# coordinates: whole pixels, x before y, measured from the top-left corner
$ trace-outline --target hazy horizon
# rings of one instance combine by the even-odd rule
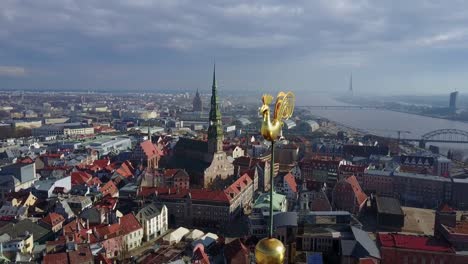
[[[265,91],[292,90],[299,92],[323,92],[340,93],[347,90],[351,73],[356,94],[396,95],[401,94],[446,94],[455,90],[462,91],[468,83],[468,51],[465,46],[468,41],[468,3],[456,0],[440,2],[423,0],[407,1],[328,0],[308,1],[223,1],[211,0],[202,2],[183,0],[123,0],[115,1],[69,0],[23,1],[8,0],[0,2],[0,90],[121,91],[135,92],[157,90],[196,90],[209,91],[213,62],[216,58],[219,87],[229,92],[265,89]]]

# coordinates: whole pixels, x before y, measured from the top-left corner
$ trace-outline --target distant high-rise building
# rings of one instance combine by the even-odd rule
[[[352,75],[351,73],[350,79],[349,90],[350,94],[353,94],[353,80]]]
[[[456,103],[458,95],[458,91],[457,91],[450,93],[450,98],[449,109],[451,113],[455,113],[456,111]]]
[[[201,112],[203,109],[203,105],[198,89],[193,100],[193,111],[196,112]]]

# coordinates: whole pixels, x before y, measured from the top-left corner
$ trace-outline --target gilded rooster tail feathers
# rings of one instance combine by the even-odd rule
[[[293,93],[291,92],[283,93],[285,92],[280,92],[277,97],[275,108],[274,117],[274,119],[280,121],[288,119],[292,116],[295,104],[295,97]]]

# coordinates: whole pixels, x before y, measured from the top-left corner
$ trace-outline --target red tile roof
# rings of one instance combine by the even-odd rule
[[[73,185],[77,185],[86,184],[91,180],[93,176],[86,172],[82,171],[76,171],[71,173],[71,184]]]
[[[345,172],[360,173],[364,173],[366,166],[352,165],[341,165],[340,167],[339,165],[339,170]]]
[[[377,233],[377,239],[380,245],[384,247],[407,249],[426,251],[438,252],[442,252],[453,253],[454,249],[447,243],[442,241],[443,240],[438,240],[433,237],[425,236],[410,235],[391,233]]]
[[[93,165],[98,167],[102,169],[106,168],[110,163],[110,160],[108,159],[103,159],[99,160],[95,160],[93,163]]]
[[[230,199],[229,195],[226,194],[225,191],[213,191],[202,189],[192,189],[190,190],[186,190],[191,194],[192,200],[209,201],[217,202],[230,203]]]
[[[93,177],[88,183],[89,186],[98,186],[102,185],[102,181],[97,177]]]
[[[109,181],[100,188],[100,191],[103,195],[104,198],[107,195],[114,196],[118,193],[118,189],[117,187],[112,180],[110,181]]]
[[[141,187],[138,193],[138,196],[141,197],[147,197],[157,192],[158,195],[166,195],[175,194],[177,193],[177,189],[176,188],[158,187]]]
[[[288,174],[284,176],[284,180],[289,186],[293,192],[297,193],[297,184],[295,180],[295,177],[289,172]]]
[[[236,196],[252,184],[252,180],[249,176],[249,175],[245,173],[240,177],[235,182],[225,189],[225,194],[229,196],[228,197],[232,194],[235,196]]]
[[[454,227],[445,226],[445,227],[452,235],[454,233],[458,235],[459,236],[464,235],[464,236],[468,235],[468,222],[464,221],[460,221],[459,223],[458,221]]]
[[[356,197],[358,204],[361,205],[366,201],[368,197],[367,196],[362,190],[355,176],[354,175],[346,178],[345,181],[347,181],[352,187]]]
[[[204,248],[202,244],[198,244],[193,250],[192,263],[197,264],[210,264],[209,258],[207,254],[205,253]]]
[[[119,166],[117,163],[112,163],[108,165],[104,168],[107,170],[107,171],[112,172],[116,170]]]
[[[67,253],[57,253],[55,254],[48,254],[44,256],[43,260],[43,264],[61,264],[68,263],[68,257]]]
[[[28,164],[34,163],[34,161],[29,157],[24,157],[26,158],[19,159],[17,162],[17,163]]]
[[[162,156],[163,154],[159,148],[154,145],[150,140],[148,140],[141,142],[140,145],[142,149],[146,156],[150,158],[156,156]]]
[[[439,212],[443,212],[447,213],[454,212],[456,211],[447,204],[445,202],[443,205],[442,203],[438,209]]]
[[[85,245],[79,245],[77,250],[76,251],[72,251],[68,253],[69,257],[69,263],[72,264],[77,264],[93,262],[94,257],[93,256],[90,249],[89,245],[83,244]]]
[[[123,233],[124,234],[128,234],[142,228],[140,224],[136,218],[133,214],[134,213],[130,213],[125,215],[120,218],[120,226]]]
[[[95,258],[95,263],[104,264],[111,264],[113,263],[111,259],[108,258],[103,254],[102,253],[98,255]]]
[[[116,171],[116,173],[117,173],[122,176],[126,178],[129,178],[133,176],[134,174],[134,169],[133,167],[129,161],[124,161]]]
[[[47,153],[40,156],[40,157],[55,158],[61,158],[63,154],[61,153]]]
[[[79,229],[84,229],[85,227],[85,225],[80,222],[82,221],[79,221],[76,219],[63,226],[63,232],[66,236],[66,234],[74,233],[78,232]]]
[[[116,224],[107,225],[96,228],[95,232],[94,232],[97,237],[102,240],[102,239],[106,238],[106,239],[115,237],[120,235],[121,231],[122,231],[121,227],[118,223],[114,223]]]
[[[118,200],[118,198],[107,196],[106,196],[94,205],[94,207],[99,208],[97,209],[103,208],[107,208],[113,210],[114,210],[117,204]]]
[[[67,241],[65,236],[59,236],[56,240],[50,241],[51,240],[47,241],[46,242],[46,246],[49,247],[64,246],[66,245],[66,241]]]
[[[41,221],[47,224],[52,227],[65,221],[65,220],[62,215],[52,212],[53,213],[49,213],[46,217],[44,217]]]

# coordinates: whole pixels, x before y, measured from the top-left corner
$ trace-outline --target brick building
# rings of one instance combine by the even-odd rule
[[[445,202],[450,201],[452,196],[451,192],[452,190],[452,184],[450,179],[438,176],[407,173],[398,172],[394,174],[394,184],[393,191],[398,192],[398,196],[403,205],[427,208],[434,208]]]
[[[279,165],[279,170],[282,172],[288,172],[293,168],[297,161],[299,151],[299,147],[295,144],[293,143],[289,143],[291,144],[278,144],[275,148],[275,160]]]
[[[468,179],[461,179],[453,178],[452,181],[453,182],[452,187],[452,195],[451,204],[455,207],[461,210],[467,210],[468,208]]]
[[[244,174],[224,190],[188,189],[162,188],[155,188],[153,191],[156,201],[167,206],[169,225],[177,226],[214,227],[221,227],[238,217],[245,207],[250,206],[254,192],[254,182],[248,174]]]
[[[163,154],[161,150],[149,140],[147,140],[138,144],[135,148],[132,153],[131,159],[133,164],[141,164],[146,167],[153,169],[154,169],[158,168],[160,159]]]
[[[256,170],[258,175],[258,190],[265,192],[270,189],[270,181],[269,177],[270,173],[270,165],[269,156],[260,158],[254,158],[245,156],[235,159],[233,163],[235,175],[240,175],[248,171]],[[279,171],[279,164],[275,162],[274,171],[274,177],[276,177]]]
[[[311,158],[304,158],[299,162],[299,166],[301,170],[303,179],[307,182],[312,181],[320,181],[327,182],[331,187],[337,182],[338,178],[338,170],[340,166],[346,164],[346,161],[341,158],[333,156],[315,156]]]
[[[457,264],[468,263],[468,256],[457,254],[450,244],[442,240],[439,240],[433,237],[427,236],[410,235],[394,233],[377,233],[377,242],[380,248],[382,259],[381,264],[388,264],[401,263],[422,264],[424,263],[429,264],[433,263],[436,264]]]
[[[182,168],[186,170],[191,177],[191,185],[195,185],[200,187],[207,188],[217,179],[226,179],[234,174],[234,168],[227,155],[223,150],[223,144],[224,138],[221,113],[218,96],[216,76],[214,70],[213,75],[212,92],[209,117],[208,137],[207,141],[184,138],[180,138],[174,149],[174,155],[168,167],[175,168]]]
[[[342,164],[344,165],[340,165],[338,169],[338,180],[340,180],[349,176],[356,176],[356,177],[361,184],[360,180],[364,174],[366,167],[367,166],[358,165],[354,165]]]
[[[279,188],[277,192],[281,193],[285,194],[288,200],[288,205],[292,206],[296,203],[298,196],[298,187],[294,176],[290,173],[284,175],[281,191]]]
[[[460,220],[457,219],[457,212],[452,208],[445,204],[440,206],[436,213],[435,217],[434,234],[436,238],[444,239],[450,243],[456,250],[460,251],[464,251],[468,250],[468,221],[465,216],[462,216]]]
[[[362,190],[355,176],[351,176],[346,178],[339,181],[335,186],[332,193],[332,201],[335,208],[339,210],[343,210],[348,211],[354,214],[359,213],[363,207],[364,207],[368,197]]]
[[[368,194],[372,194],[371,193],[379,195],[394,196],[394,178],[392,177],[393,171],[371,170],[366,170],[364,174],[360,176],[356,176],[363,190]]]
[[[368,194],[373,193],[378,195],[391,196],[398,198],[403,205],[430,208],[434,208],[445,202],[450,202],[452,199],[452,181],[448,178],[438,176],[394,171],[376,170],[366,170],[364,174],[359,181],[362,185],[363,190]]]

